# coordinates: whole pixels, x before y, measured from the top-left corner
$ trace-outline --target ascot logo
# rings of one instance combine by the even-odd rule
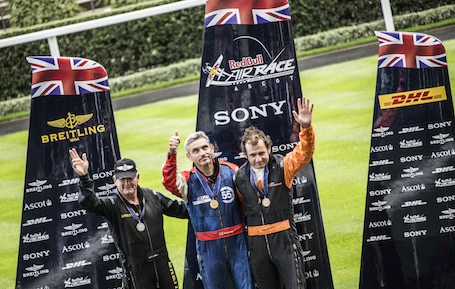
[[[425,130],[423,129],[425,128],[421,128],[420,126],[414,126],[410,127],[403,128],[397,133],[401,134],[405,134],[417,132]]]
[[[431,158],[439,158],[444,157],[451,156],[455,155],[455,149],[448,149],[448,150],[436,152],[432,152]]]
[[[104,124],[93,125],[93,126],[74,129],[78,126],[83,124],[90,120],[93,116],[93,113],[82,115],[76,115],[68,111],[66,118],[61,118],[54,120],[48,121],[47,124],[52,127],[61,129],[64,128],[69,129],[67,130],[56,133],[41,135],[41,143],[44,144],[67,140],[71,142],[79,141],[81,137],[85,137],[91,135],[105,132],[105,128]]]
[[[284,60],[277,60],[285,50],[284,48],[273,58],[271,54],[262,42],[255,38],[250,36],[241,36],[234,39],[233,42],[244,39],[248,41],[254,41],[260,44],[271,61],[269,64],[264,60],[265,54],[259,54],[254,58],[250,56],[243,57],[239,60],[234,59],[228,60],[229,70],[221,66],[224,58],[222,54],[218,57],[214,64],[206,63],[205,64],[202,70],[207,76],[205,87],[216,86],[232,86],[242,84],[249,84],[255,82],[286,76],[292,76],[295,70],[296,66],[295,58],[292,58]]]
[[[32,187],[30,187],[26,189],[26,193],[36,192],[40,192],[39,193],[45,190],[51,189],[52,187],[52,185],[51,184],[45,185],[47,182],[47,180],[40,180],[38,179],[35,181],[27,184]]]
[[[45,200],[44,200],[24,205],[24,211],[27,211],[35,209],[48,207],[52,206],[52,201],[49,199]]]
[[[80,251],[86,249],[90,247],[90,243],[87,241],[83,242],[69,245],[67,246],[63,246],[62,251],[62,253],[68,253],[76,251]]]
[[[37,277],[44,274],[48,274],[49,273],[49,269],[43,269],[44,267],[44,265],[38,265],[34,264],[31,266],[24,269],[29,272],[25,273],[22,274],[23,278],[32,277]]]
[[[87,285],[91,284],[91,277],[90,279],[87,275],[86,277],[70,278],[64,281],[64,284],[65,288],[72,288]]]
[[[406,149],[419,147],[423,146],[423,142],[419,139],[413,139],[411,140],[404,140],[400,141],[400,148]]]
[[[403,169],[404,174],[401,174],[401,178],[414,178],[418,176],[422,176],[423,174],[423,172],[420,172],[418,167],[416,168],[412,167],[408,167],[410,168]]]
[[[319,271],[316,269],[312,270],[311,270],[307,272],[304,272],[305,279],[307,279],[318,278],[320,275]]]
[[[377,146],[375,147],[371,147],[370,152],[370,153],[385,152],[389,151],[393,151],[393,146],[392,144],[388,144],[388,145]]]
[[[298,185],[303,185],[307,183],[308,181],[308,179],[304,176],[300,176],[302,177],[296,177],[292,180],[292,184],[297,186]]]
[[[378,128],[373,129],[374,133],[372,133],[372,137],[375,138],[379,137],[383,138],[387,136],[390,136],[394,134],[393,131],[389,131],[390,127],[385,127],[381,126]]]
[[[33,243],[42,241],[49,240],[49,233],[48,235],[45,231],[44,233],[38,232],[40,233],[31,234],[27,233],[26,235],[22,236],[23,243]]]
[[[440,227],[440,234],[445,233],[451,233],[455,232],[455,226],[448,226],[446,227]]]
[[[87,228],[82,228],[83,223],[77,224],[72,223],[71,225],[67,226],[66,226],[63,228],[67,231],[65,232],[61,232],[61,236],[63,237],[70,236],[76,236],[81,233],[85,233],[89,231],[88,230]]]
[[[425,184],[421,183],[423,184],[419,184],[408,186],[403,186],[401,192],[413,192],[418,191],[425,190],[426,187]]]
[[[387,227],[392,225],[392,221],[390,220],[383,220],[382,221],[370,222],[369,225],[370,230],[372,228],[376,228]]]
[[[438,145],[442,145],[446,143],[452,142],[454,141],[454,137],[449,137],[450,135],[449,133],[445,134],[440,133],[437,135],[435,135],[431,137],[435,140],[430,141],[431,146],[432,145],[436,144]]]

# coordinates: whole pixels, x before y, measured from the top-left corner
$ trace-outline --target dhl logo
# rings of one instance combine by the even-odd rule
[[[447,99],[446,91],[444,86],[437,87],[403,92],[381,95],[380,94],[379,99],[380,108],[385,109],[401,107],[423,104],[442,101]]]

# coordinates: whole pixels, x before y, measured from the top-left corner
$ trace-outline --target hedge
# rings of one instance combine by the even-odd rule
[[[112,91],[118,92],[176,79],[200,74],[200,57],[187,60],[164,67],[160,67],[130,74],[126,76],[115,77],[108,80]],[[296,50],[297,52],[335,45],[336,44],[348,42],[358,39],[370,37],[374,36],[374,31],[384,29],[385,25],[383,20],[351,26],[339,28],[307,36],[299,37],[294,39]],[[394,18],[394,22],[397,29],[401,29],[438,22],[455,17],[455,5],[449,5],[422,12],[412,13]],[[30,96],[0,102],[0,115],[6,115],[16,112],[29,110],[30,104]]]
[[[58,37],[58,41],[61,55],[82,57],[95,60],[103,65],[107,70],[111,78],[127,75],[135,72],[168,65],[185,60],[200,57],[202,47],[204,7],[200,6],[163,15],[64,36]],[[372,17],[369,21],[381,19],[380,1],[358,0],[353,0],[346,4],[344,0],[290,0],[295,37],[300,37],[317,32],[335,28],[342,24],[346,26],[356,25],[366,17]],[[49,55],[47,40],[33,42],[1,49],[0,58],[0,93],[0,101],[28,95],[30,90],[31,74],[30,68],[24,58],[30,55]],[[21,29],[13,29],[5,33],[0,33],[1,39],[17,35],[94,19],[102,15],[90,13],[86,16],[69,18],[61,21],[55,21]],[[392,0],[392,6],[409,10],[408,6],[415,10],[432,5],[436,6],[449,0],[434,0],[430,1],[422,0]],[[118,8],[103,14],[105,16],[137,10],[172,2],[172,0],[154,0]],[[118,3],[124,1],[129,2],[137,0],[110,1]],[[361,8],[364,14],[355,12]],[[412,1],[413,5],[403,5]],[[400,10],[395,12],[400,15]]]

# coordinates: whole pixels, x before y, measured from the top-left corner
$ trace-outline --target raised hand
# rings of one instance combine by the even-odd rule
[[[169,150],[172,154],[176,154],[177,153],[177,149],[180,143],[180,141],[179,134],[177,130],[175,130],[174,135],[172,135],[169,141]]]
[[[302,99],[297,99],[297,105],[298,111],[297,113],[294,109],[292,112],[295,120],[296,121],[303,127],[308,127],[311,125],[312,119],[313,104],[310,101],[310,100],[305,97],[302,97]]]
[[[89,164],[86,153],[82,153],[82,159],[75,148],[73,148],[69,150],[69,152],[73,169],[79,176],[83,176],[87,175],[88,171]]]

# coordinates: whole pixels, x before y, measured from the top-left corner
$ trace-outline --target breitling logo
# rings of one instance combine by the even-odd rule
[[[93,117],[93,113],[88,114],[84,115],[76,115],[69,112],[67,118],[61,118],[56,120],[48,121],[47,124],[53,127],[60,128],[67,128],[72,129],[78,125],[85,123]]]
[[[75,128],[78,126],[83,124],[87,122],[93,118],[93,113],[78,115],[68,112],[66,118],[61,118],[49,121],[46,123],[51,127],[63,129],[69,129],[67,130],[58,132],[44,135],[41,136],[41,141],[43,144],[48,143],[59,141],[68,140],[71,142],[79,141],[81,137],[89,136],[90,135],[105,132],[105,128],[104,124],[100,124],[81,128]]]

